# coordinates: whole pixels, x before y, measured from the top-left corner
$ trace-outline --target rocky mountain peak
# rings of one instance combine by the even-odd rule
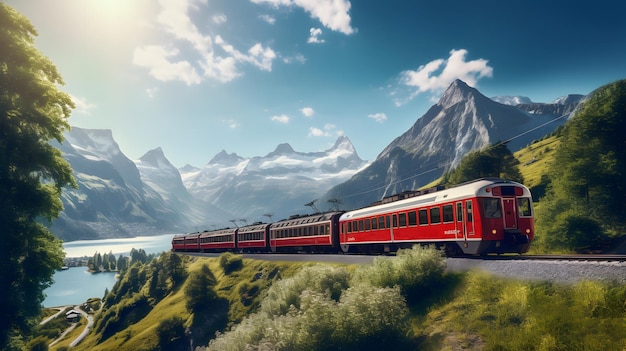
[[[460,102],[466,101],[474,95],[476,94],[480,95],[480,93],[475,89],[469,86],[464,82],[458,79],[451,83],[451,84],[444,92],[438,103],[438,104],[444,108],[450,107]]]
[[[239,162],[244,159],[235,153],[228,154],[225,150],[222,150],[212,158],[209,162],[209,164],[224,164],[229,165],[234,164]]]
[[[356,152],[354,146],[351,142],[349,138],[347,136],[341,135],[343,136],[339,136],[334,145],[331,149],[341,149],[355,153]]]
[[[149,151],[141,157],[140,158],[139,160],[143,163],[147,165],[151,165],[157,167],[161,164],[165,163],[169,165],[169,161],[165,156],[161,147],[157,147],[157,148]]]
[[[269,153],[266,157],[271,157],[281,155],[287,155],[295,153],[295,151],[291,146],[290,144],[286,143],[280,143],[273,152]]]

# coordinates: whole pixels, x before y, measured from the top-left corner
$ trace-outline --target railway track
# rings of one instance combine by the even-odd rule
[[[498,255],[476,256],[459,256],[455,258],[481,260],[514,260],[537,261],[569,261],[592,262],[626,262],[626,255],[608,254],[560,254],[538,255],[531,255],[526,254],[522,255]]]

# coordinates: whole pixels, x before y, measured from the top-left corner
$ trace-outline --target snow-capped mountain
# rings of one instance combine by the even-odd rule
[[[372,164],[346,182],[335,187],[325,194],[321,201],[328,199],[339,199],[343,201],[345,209],[363,206],[387,196],[410,190],[414,190],[438,178],[447,170],[455,167],[468,152],[479,149],[497,142],[506,142],[511,151],[515,151],[528,144],[533,140],[544,136],[565,122],[580,100],[575,97],[559,101],[568,103],[540,104],[536,103],[511,105],[500,103],[486,97],[477,90],[457,79],[448,88],[437,103],[430,108],[410,129],[387,146]],[[510,98],[504,99],[494,99],[506,102],[516,101],[521,103],[527,99]]]
[[[178,174],[179,187],[175,181],[176,176],[171,170],[177,171],[173,166],[159,157],[158,152],[148,153],[140,163],[146,174],[153,164],[158,164],[160,169],[169,169],[166,176],[160,175],[160,179],[156,177],[157,172],[151,172],[152,180],[142,176],[134,162],[124,155],[115,141],[110,130],[83,129],[75,127],[65,134],[65,141],[57,146],[73,169],[78,185],[78,189],[64,189],[62,196],[64,210],[59,218],[53,223],[52,233],[65,240],[123,237],[178,232],[189,227],[188,209],[175,206],[185,190]]]
[[[521,104],[531,104],[533,103],[530,98],[523,96],[496,96],[491,98],[492,100],[502,104],[514,106]]]
[[[296,151],[288,144],[281,144],[272,152],[262,157],[245,158],[222,151],[212,158],[210,162],[200,169],[189,167],[179,169],[185,186],[194,197],[211,203],[241,218],[261,221],[264,214],[272,213],[277,218],[310,211],[304,205],[319,197],[331,187],[348,179],[368,163],[359,158],[350,140],[344,136],[340,136],[332,148],[322,152],[305,153]]]
[[[160,197],[164,200],[168,207],[175,209],[181,217],[181,226],[186,226],[190,229],[199,226],[204,226],[222,219],[231,217],[233,216],[208,203],[197,199],[191,196],[183,184],[179,171],[169,161],[165,156],[161,148],[157,148],[148,152],[138,160],[134,161],[139,171],[143,183],[156,191]]]

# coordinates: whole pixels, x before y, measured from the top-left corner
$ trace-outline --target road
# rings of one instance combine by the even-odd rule
[[[72,308],[78,312],[87,320],[87,324],[79,336],[74,339],[69,345],[69,347],[74,347],[84,339],[89,332],[93,326],[93,317],[87,313],[82,310],[78,304]],[[66,328],[60,336],[47,346],[51,347],[56,344],[65,338],[65,336],[76,328],[78,324],[74,323],[67,328]],[[40,325],[46,324],[46,323],[55,318],[69,307],[73,306],[60,306],[58,307],[54,307],[54,309],[58,309],[60,311],[53,315],[48,317],[40,322]]]

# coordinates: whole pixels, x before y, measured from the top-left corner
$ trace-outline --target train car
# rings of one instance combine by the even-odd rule
[[[388,252],[418,244],[434,244],[445,249],[448,255],[466,254],[481,255],[492,253],[526,253],[534,237],[534,223],[531,194],[528,188],[518,183],[500,179],[487,178],[474,181],[451,188],[395,201],[346,212],[339,219],[340,237],[340,247],[343,252]]]
[[[219,252],[232,250],[236,250],[236,238],[237,228],[226,228],[222,229],[210,231],[206,231],[200,234],[199,239],[199,251],[206,252]]]
[[[242,252],[265,252],[269,250],[269,228],[270,224],[257,222],[251,225],[238,228],[237,233],[237,249]]]
[[[172,239],[172,251],[185,251],[185,234],[177,234],[179,235],[175,235]]]
[[[270,238],[269,244],[271,252],[338,252],[339,248],[339,242],[338,219],[343,212],[330,212],[306,216],[296,217],[272,223],[269,227]]]
[[[184,248],[183,250],[187,252],[194,252],[199,251],[199,237],[201,233],[193,233],[185,235],[184,240]]]

